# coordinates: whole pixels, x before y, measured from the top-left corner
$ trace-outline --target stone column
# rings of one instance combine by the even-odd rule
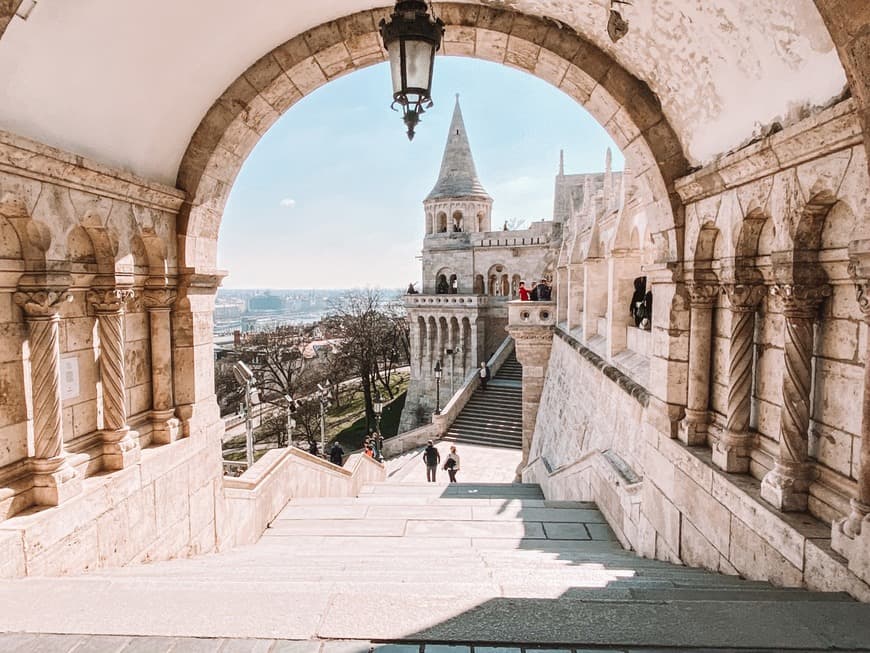
[[[522,365],[523,373],[522,385],[523,391],[523,439],[522,460],[518,469],[518,475],[528,463],[538,410],[542,394],[551,351],[556,315],[556,304],[552,302],[526,302],[516,301],[510,303],[508,332],[515,342],[517,360]]]
[[[612,357],[623,351],[627,348],[627,328],[632,322],[629,307],[634,291],[633,283],[634,279],[641,274],[640,261],[638,257],[625,250],[614,250],[607,262],[608,272],[607,282],[608,286],[606,307],[607,325],[607,356]]]
[[[106,470],[117,470],[126,468],[139,461],[140,449],[134,438],[137,434],[131,431],[127,422],[125,356],[123,319],[126,303],[134,296],[130,289],[109,288],[91,290],[88,298],[96,313],[99,330],[100,346],[99,363],[102,388],[103,418],[103,465]]]
[[[775,467],[762,479],[761,494],[764,499],[782,511],[806,511],[808,502],[809,487],[815,477],[815,470],[808,458],[808,432],[811,414],[811,365],[813,350],[813,324],[820,304],[831,291],[827,285],[808,286],[795,284],[779,283],[773,287],[773,292],[782,299],[785,322],[784,339],[784,367],[782,385],[782,400],[779,449]]]
[[[688,446],[706,445],[709,420],[709,403],[713,307],[719,292],[719,286],[714,284],[698,283],[688,283],[687,287],[690,304],[689,369],[686,413],[677,437]]]
[[[730,303],[731,323],[729,349],[728,392],[726,410],[726,425],[712,452],[713,463],[726,472],[745,473],[749,471],[751,452],[755,445],[755,437],[749,431],[752,395],[755,313],[768,288],[761,284],[746,284],[728,283],[723,286]]]
[[[62,407],[60,388],[60,347],[59,343],[60,307],[70,297],[65,290],[40,289],[36,290],[23,290],[15,294],[14,300],[23,310],[28,329],[30,385],[33,426],[33,453],[28,462],[33,477],[33,500],[36,505],[56,506],[81,492],[81,480],[67,460],[64,450]]]
[[[848,559],[850,570],[866,582],[870,582],[870,340],[865,348],[864,364],[865,368],[862,410],[862,422],[860,448],[858,455],[857,495],[850,502],[850,513],[846,518],[835,521],[832,526],[832,548]],[[863,278],[856,278],[857,299],[865,322],[870,329],[870,280]],[[854,279],[859,274],[857,264],[853,262],[850,266],[850,272]]]
[[[481,360],[483,360],[482,348],[484,341],[483,326],[481,320],[475,318],[470,320],[471,330],[471,366],[475,368],[479,367]]]
[[[607,333],[598,333],[598,319],[606,315],[607,303],[608,273],[607,262],[603,259],[591,258],[586,260],[584,268],[584,286],[583,297],[584,301],[583,314],[583,339],[588,342],[591,337],[597,335],[606,337]]]
[[[568,307],[567,316],[567,329],[570,331],[578,327],[582,327],[583,305],[584,298],[583,285],[584,287],[583,279],[584,277],[582,264],[573,263],[569,265],[568,285],[566,302]]]
[[[176,291],[168,288],[145,289],[143,300],[149,315],[151,346],[152,406],[152,420],[153,424],[152,441],[157,444],[167,444],[175,441],[179,434],[180,422],[175,416],[175,407],[173,387],[172,351],[171,332],[171,310],[176,298]]]

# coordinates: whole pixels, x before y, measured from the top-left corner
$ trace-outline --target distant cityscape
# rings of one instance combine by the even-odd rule
[[[220,289],[218,291],[214,312],[214,333],[217,338],[231,336],[236,331],[247,333],[269,330],[284,325],[299,325],[317,323],[333,308],[335,302],[351,289]],[[389,299],[401,297],[405,289],[383,289],[384,296]]]

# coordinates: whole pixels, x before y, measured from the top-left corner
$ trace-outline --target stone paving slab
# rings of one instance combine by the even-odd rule
[[[468,521],[472,519],[472,507],[468,506],[450,505],[441,505],[411,506],[373,506],[369,507],[366,514],[367,518],[378,519],[412,519],[435,520]]]
[[[338,505],[320,506],[316,506],[301,504],[289,504],[277,515],[276,520],[324,519],[325,518],[337,520],[354,519],[362,519],[366,517],[367,510],[367,506],[356,505],[336,506]]]
[[[446,522],[423,520],[408,521],[406,530],[407,534],[412,536],[439,537],[502,537],[509,538],[542,539],[546,538],[543,526],[538,523],[496,522],[480,522],[476,521],[462,522]]]
[[[528,522],[547,522],[606,523],[601,511],[561,508],[536,508],[511,505],[501,506],[476,507],[472,509],[474,519],[485,520],[520,520]]]
[[[303,521],[281,520],[274,522],[269,529],[270,536],[281,535],[310,535],[361,536],[382,536],[400,537],[405,533],[406,520],[377,519],[357,520],[343,520],[335,521],[326,519],[312,520]]]

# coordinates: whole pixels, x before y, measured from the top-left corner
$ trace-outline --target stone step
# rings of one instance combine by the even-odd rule
[[[507,449],[522,449],[522,443],[508,442],[497,439],[475,436],[467,436],[460,434],[454,434],[448,433],[442,440],[453,442],[479,445]]]

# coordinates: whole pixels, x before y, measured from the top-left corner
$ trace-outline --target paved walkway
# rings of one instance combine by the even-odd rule
[[[848,596],[789,590],[636,557],[619,546],[600,512],[592,504],[544,501],[538,486],[504,483],[434,484],[409,480],[366,486],[358,498],[307,499],[290,502],[257,544],[222,554],[91,573],[73,578],[20,580],[0,583],[0,634],[0,651],[100,653],[231,652],[364,653],[377,643],[402,642],[401,648],[376,645],[386,653],[506,653],[563,651],[742,650],[762,651],[867,650],[870,645],[870,606],[853,602]],[[464,448],[463,471],[495,474],[502,453]],[[505,458],[505,474],[515,462]],[[413,471],[414,456],[405,458]],[[510,651],[486,649],[498,645]]]
[[[457,475],[457,480],[463,483],[510,483],[515,480],[517,468],[522,460],[521,450],[496,448],[467,444],[455,444],[460,458],[460,470]],[[422,458],[423,447],[387,463],[390,482],[426,482],[426,468]],[[436,485],[445,486],[449,484],[448,473],[439,467],[436,478]],[[451,442],[437,442],[436,445],[444,462],[450,450]]]

